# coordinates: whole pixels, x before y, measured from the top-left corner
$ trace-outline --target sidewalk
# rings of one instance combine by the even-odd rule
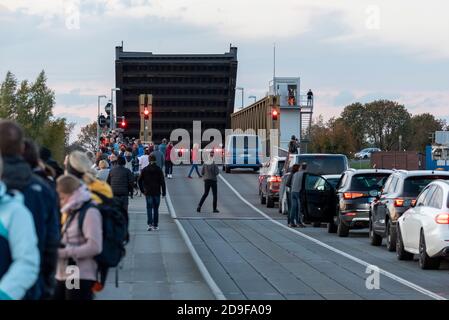
[[[159,225],[160,230],[147,232],[146,217],[146,210],[144,197],[135,197],[130,203],[129,209],[130,225],[130,242],[127,246],[127,253],[121,264],[122,268],[119,273],[119,287],[115,288],[115,269],[110,270],[105,289],[96,296],[96,300],[123,300],[174,299],[191,300],[214,299],[213,295],[200,273],[183,240],[168,210],[165,199],[161,198]]]

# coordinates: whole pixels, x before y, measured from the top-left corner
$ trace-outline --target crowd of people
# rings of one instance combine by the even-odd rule
[[[128,200],[137,184],[147,201],[148,231],[158,230],[158,209],[161,196],[165,196],[165,178],[172,178],[171,150],[174,146],[165,140],[158,146],[151,144],[145,147],[139,140],[123,139],[117,135],[102,139],[98,154],[76,150],[66,156],[62,167],[53,159],[50,150],[39,146],[32,140],[24,137],[23,129],[16,122],[0,119],[0,299],[59,300],[93,300],[94,293],[102,289],[105,284],[108,266],[122,258],[124,245],[129,241],[128,226]],[[108,242],[113,241],[105,237],[106,228],[114,228],[107,232],[119,238],[121,229],[127,229],[120,241],[120,248],[113,250]],[[119,213],[124,219],[114,219],[113,213]]]

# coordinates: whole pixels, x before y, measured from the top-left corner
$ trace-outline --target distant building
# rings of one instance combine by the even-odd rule
[[[158,144],[163,138],[169,138],[172,131],[177,128],[183,128],[191,132],[193,120],[202,120],[202,129],[215,128],[221,130],[224,138],[224,130],[230,127],[230,116],[234,108],[235,89],[237,70],[237,47],[230,47],[230,52],[222,54],[154,54],[150,52],[124,52],[122,46],[117,46],[116,51],[115,69],[116,73],[116,86],[121,90],[117,91],[116,116],[125,116],[127,120],[127,127],[124,132],[125,136],[137,137],[141,135],[139,107],[139,94],[153,94],[151,139]]]

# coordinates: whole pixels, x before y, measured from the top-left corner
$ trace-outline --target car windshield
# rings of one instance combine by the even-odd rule
[[[373,190],[380,191],[385,183],[390,174],[388,173],[372,173],[368,174],[357,174],[352,177],[350,189],[354,191],[371,191]]]
[[[277,163],[276,175],[281,175],[283,169],[285,164],[285,160],[279,160]]]
[[[432,175],[430,176],[422,176],[410,177],[405,179],[404,184],[403,196],[408,197],[417,197],[422,190],[430,183],[433,181],[438,179],[449,180],[449,176],[442,176]]]
[[[307,163],[307,172],[319,175],[334,174],[340,174],[344,172],[347,168],[347,164],[346,157],[337,155],[333,156],[323,155],[300,155],[296,157],[295,161],[296,165],[304,162]]]

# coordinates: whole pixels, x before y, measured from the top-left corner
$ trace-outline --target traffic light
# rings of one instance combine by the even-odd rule
[[[278,116],[279,112],[275,109],[273,109],[272,112],[272,120],[278,120]]]
[[[105,107],[105,111],[107,115],[110,115],[112,110],[112,103],[107,103]]]
[[[100,115],[98,118],[98,121],[99,127],[104,128],[106,125],[106,117],[104,115]]]
[[[144,112],[144,118],[145,120],[149,120],[149,116],[150,112],[148,108],[148,107],[145,106],[144,110],[143,114]]]
[[[122,116],[121,118],[120,127],[124,129],[126,128],[127,124],[125,118],[125,116]]]

